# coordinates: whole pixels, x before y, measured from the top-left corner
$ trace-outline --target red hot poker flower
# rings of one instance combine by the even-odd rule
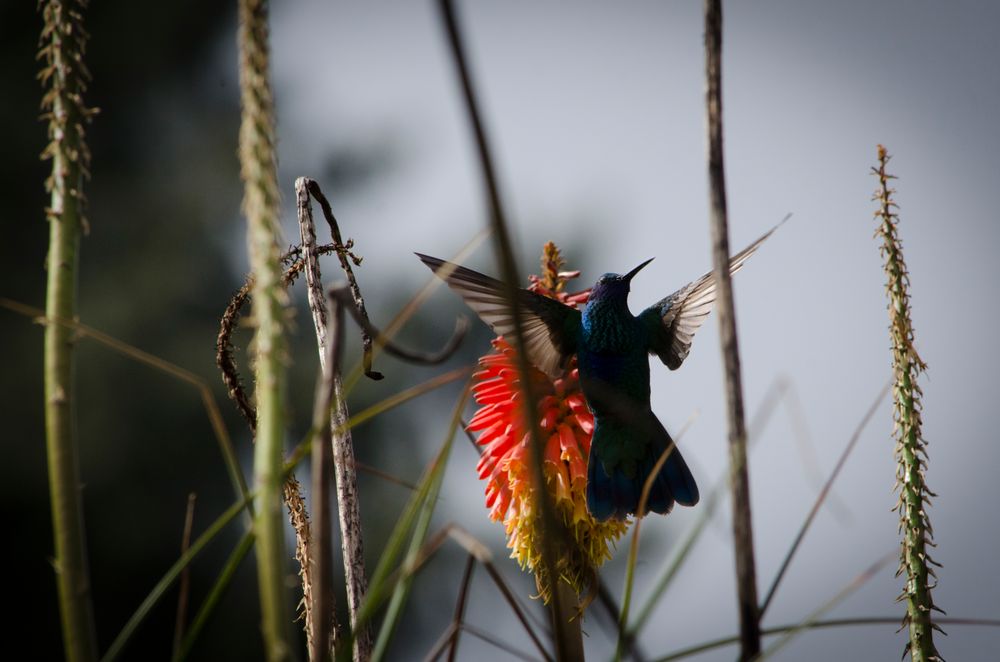
[[[492,520],[504,522],[512,558],[534,573],[540,595],[547,602],[549,598],[541,555],[541,518],[535,507],[533,489],[529,431],[525,429],[515,350],[499,336],[492,343],[496,351],[479,359],[480,370],[474,375],[473,393],[479,409],[469,424],[469,430],[477,433],[482,455],[477,468],[481,479],[486,480],[486,502]],[[563,375],[555,379],[532,367],[530,375],[538,401],[536,407],[544,448],[545,487],[569,533],[568,549],[559,549],[557,573],[579,593],[591,583],[599,566],[611,557],[611,546],[626,530],[626,522],[614,520],[599,522],[589,515],[586,503],[587,466],[593,429],[593,419],[580,386],[574,357]],[[544,246],[541,277],[531,276],[530,290],[577,307],[586,303],[590,290],[574,294],[563,292],[566,281],[577,276],[579,272],[562,272],[563,261],[556,246],[550,242]]]

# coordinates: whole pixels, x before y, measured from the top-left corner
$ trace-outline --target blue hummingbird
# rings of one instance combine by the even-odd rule
[[[643,486],[663,452],[673,448],[653,481],[644,512],[668,513],[675,503],[691,507],[700,500],[697,484],[670,436],[651,409],[649,354],[655,354],[670,370],[677,370],[689,353],[693,336],[711,311],[716,295],[716,283],[711,271],[645,309],[639,316],[631,315],[627,301],[632,278],[653,259],[647,260],[624,275],[606,273],[596,281],[583,311],[525,289],[516,290],[516,300],[521,312],[523,340],[529,362],[553,378],[561,376],[570,358],[576,354],[581,386],[595,423],[588,464],[587,503],[591,515],[599,520],[624,519],[638,510]],[[465,300],[493,330],[513,344],[513,316],[502,282],[464,267],[419,253],[415,254]],[[773,232],[774,228],[730,259],[729,271],[734,274]]]

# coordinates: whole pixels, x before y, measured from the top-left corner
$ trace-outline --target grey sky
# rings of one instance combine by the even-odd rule
[[[999,4],[991,2],[762,2],[726,3],[724,89],[727,170],[733,246],[740,249],[791,211],[795,217],[761,249],[735,281],[748,409],[753,412],[780,375],[794,384],[824,476],[890,372],[881,258],[872,236],[875,145],[883,142],[894,156],[903,243],[910,268],[918,349],[931,368],[925,383],[925,435],[930,444],[929,486],[940,495],[931,513],[943,565],[935,598],[953,616],[1000,618],[1000,576],[992,566],[1000,540],[991,490],[1000,456],[990,420],[997,398],[995,341],[1000,152]],[[632,310],[638,310],[709,269],[700,3],[572,4],[463,2],[461,16],[519,242],[521,270],[533,269],[543,240],[586,251],[569,257],[587,281],[656,256],[633,285]],[[427,276],[412,250],[448,256],[486,222],[470,137],[433,3],[345,4],[313,1],[275,4],[273,15],[274,71],[280,118],[282,182],[286,192],[295,176],[317,172],[330,148],[361,143],[398,143],[400,162],[358,193],[338,200],[338,217],[366,255],[365,277],[378,287],[414,292]],[[850,514],[821,513],[779,592],[766,623],[794,621],[820,605],[896,544],[890,410],[885,404],[847,465],[835,491]],[[656,654],[735,631],[731,551],[725,522],[705,536],[643,638],[647,652]],[[706,488],[725,467],[725,427],[715,318],[698,334],[691,356],[677,373],[654,366],[653,406],[669,429],[677,430],[696,409],[701,415],[680,443]],[[781,410],[752,458],[751,474],[761,591],[765,590],[816,492]],[[895,659],[904,638],[885,626],[804,635],[779,659]],[[500,547],[503,528],[487,522],[469,455],[458,455],[447,488],[454,510],[444,513]],[[902,614],[893,601],[901,586],[892,565],[834,612],[837,616]],[[680,509],[664,521],[651,521],[641,577],[653,576],[664,552],[694,520],[696,511]],[[1000,644],[998,633],[954,627],[939,647],[947,659],[980,659]],[[471,622],[517,633],[512,620],[481,590],[470,608]],[[483,248],[469,263],[495,274],[490,249]],[[467,639],[464,652],[494,653]],[[617,593],[620,573],[616,563],[607,573]],[[606,653],[594,624],[593,649]],[[732,659],[730,651],[698,659]],[[437,635],[427,631],[421,654]]]

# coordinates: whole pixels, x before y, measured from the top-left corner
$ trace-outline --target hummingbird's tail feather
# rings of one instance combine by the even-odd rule
[[[694,506],[699,500],[698,487],[680,452],[658,419],[650,411],[641,422],[633,421],[626,422],[608,417],[596,418],[588,469],[587,500],[590,514],[598,520],[625,519],[629,514],[637,513],[644,484],[660,457],[668,448],[672,448],[652,484],[642,516],[650,511],[662,514],[669,513],[675,502],[685,506]]]

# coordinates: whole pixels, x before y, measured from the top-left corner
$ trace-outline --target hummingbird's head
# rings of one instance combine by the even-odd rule
[[[624,275],[613,273],[606,273],[600,277],[592,289],[591,298],[626,298],[630,290],[630,283],[633,277],[643,268],[651,262],[653,258],[650,258],[633,269]]]

